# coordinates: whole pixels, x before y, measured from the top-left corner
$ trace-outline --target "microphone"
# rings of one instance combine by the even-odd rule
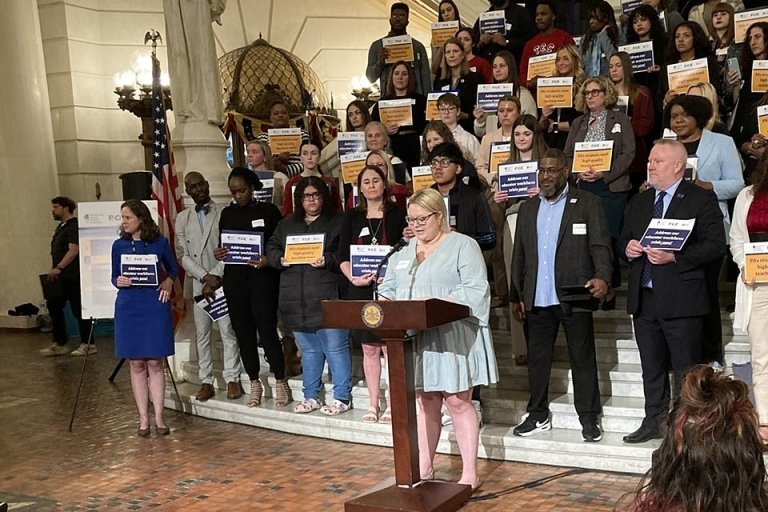
[[[393,255],[401,250],[409,244],[409,240],[405,238],[401,238],[391,249],[385,256],[382,260],[378,265],[375,272],[375,277],[373,282],[374,300],[379,300],[378,287],[378,283],[380,275],[381,270],[391,257]]]

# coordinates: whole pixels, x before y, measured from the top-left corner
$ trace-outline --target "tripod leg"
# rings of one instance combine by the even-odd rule
[[[117,364],[110,376],[108,380],[112,383],[114,383],[114,381],[118,373],[125,362],[126,358],[121,358],[119,362]]]
[[[167,357],[165,359],[165,366],[168,371],[174,390],[177,399],[183,413],[184,412],[183,408],[183,404],[181,400],[180,394],[178,390],[174,376]]]
[[[71,417],[68,430],[70,432],[72,432],[73,423],[75,418],[76,412],[78,405],[87,362],[90,350],[86,350],[84,356],[80,378],[77,390],[76,398]],[[88,341],[89,345],[94,341],[94,332],[96,323],[96,319],[92,317],[90,318],[91,324]]]

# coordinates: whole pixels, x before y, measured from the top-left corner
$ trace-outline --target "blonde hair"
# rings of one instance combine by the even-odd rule
[[[376,121],[371,121],[365,126],[364,133],[367,140],[367,134],[368,134],[370,130],[375,129],[382,133],[385,142],[384,146],[384,150],[389,153],[391,140],[386,127],[383,123]],[[367,148],[367,141],[366,142],[366,150]]]
[[[719,106],[718,107],[719,100],[714,86],[710,83],[698,83],[689,87],[687,92],[689,95],[692,88],[699,88],[702,92],[701,96],[709,100],[712,106],[712,116],[707,122],[705,128],[709,130],[712,130],[716,122],[720,119]]]
[[[395,182],[394,168],[391,162],[392,156],[382,150],[371,150],[366,157],[365,162],[366,166],[370,166],[369,161],[371,155],[378,155],[385,163],[386,167],[385,171],[387,180],[391,183]]]
[[[408,205],[415,204],[427,210],[432,213],[436,213],[442,215],[442,221],[440,224],[441,231],[444,233],[450,233],[451,229],[448,223],[448,215],[446,209],[445,202],[442,195],[436,190],[432,188],[425,188],[413,194],[408,201]]]
[[[246,144],[246,148],[253,144],[260,146],[265,157],[265,165],[268,170],[273,170],[275,169],[273,156],[270,148],[267,143],[256,139],[252,139]]]
[[[582,56],[579,48],[571,44],[566,44],[556,52],[558,53],[564,51],[569,55],[570,59],[573,64],[574,89],[579,88],[583,82],[586,76],[585,75]]]
[[[445,56],[445,50],[448,44],[452,44],[459,47],[462,53],[462,61],[460,65],[460,75],[463,76],[467,75],[470,71],[466,56],[463,52],[463,44],[455,37],[450,38],[444,43],[442,48],[443,52],[443,57],[441,67],[441,71],[440,80],[447,80],[452,78],[451,71],[447,63]]]
[[[606,109],[611,109],[618,103],[618,95],[617,90],[613,82],[606,77],[602,76],[595,76],[589,78],[583,82],[579,88],[575,98],[575,107],[578,111],[587,113],[588,109],[584,92],[590,83],[596,83],[605,93],[605,100],[604,105]]]

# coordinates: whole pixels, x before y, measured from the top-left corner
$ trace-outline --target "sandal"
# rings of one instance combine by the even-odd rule
[[[379,421],[378,414],[378,408],[372,406],[368,407],[366,411],[361,418],[363,422],[368,423],[375,423]]]
[[[335,416],[343,413],[349,411],[352,407],[351,403],[347,404],[339,400],[334,399],[329,403],[323,406],[320,410],[323,414],[330,416]]]
[[[319,401],[315,399],[305,399],[294,407],[294,412],[301,414],[308,413],[312,412],[321,408],[321,405]]]
[[[387,407],[384,412],[379,419],[379,422],[384,423],[391,423],[392,421],[392,412],[390,407]]]
[[[260,380],[252,380],[249,398],[247,403],[248,407],[258,407],[261,403],[263,388]]]
[[[278,407],[285,407],[288,403],[292,401],[292,396],[291,389],[286,379],[281,380],[276,380],[275,387],[275,402]]]

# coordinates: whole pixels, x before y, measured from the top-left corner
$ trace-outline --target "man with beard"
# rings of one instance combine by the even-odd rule
[[[83,356],[96,353],[96,347],[90,338],[90,322],[81,318],[81,307],[78,220],[73,214],[77,204],[68,197],[58,196],[51,200],[52,205],[51,210],[53,219],[60,222],[53,235],[51,246],[52,267],[46,278],[47,284],[46,302],[52,324],[53,344],[47,348],[40,351],[42,355],[48,357],[68,354],[65,316],[64,311],[65,305],[69,301],[71,312],[78,321],[81,342],[79,347],[70,353],[74,356]]]
[[[386,64],[387,50],[383,45],[383,38],[375,41],[371,44],[368,54],[368,62],[366,70],[366,77],[372,83],[380,79],[380,89],[383,95],[387,89],[387,85],[392,65]],[[431,88],[429,58],[424,45],[416,39],[412,39],[414,61],[408,63],[410,76],[415,77],[417,93],[425,96],[430,92]],[[409,8],[407,4],[400,2],[391,5],[390,32],[384,37],[407,36],[406,30],[409,23]]]
[[[210,198],[209,182],[198,172],[189,170],[184,179],[185,191],[195,203],[195,207],[185,209],[177,215],[175,223],[176,242],[175,246],[177,260],[193,281],[193,298],[202,295],[213,301],[217,289],[222,286],[224,263],[216,260],[213,253],[214,248],[219,247],[219,220],[222,208]],[[199,371],[199,375],[202,385],[195,398],[202,403],[214,396],[212,355],[211,344],[212,319],[200,307],[194,306],[194,313]],[[237,340],[228,315],[216,321],[222,338],[224,363],[223,377],[227,384],[227,399],[239,399],[243,392],[240,382],[240,356]]]
[[[515,58],[516,62],[520,62],[521,56],[525,43],[536,34],[536,26],[530,12],[526,8],[519,5],[514,0],[490,0],[490,7],[487,12],[494,11],[504,11],[505,16],[505,31],[491,34],[481,34],[480,29],[479,18],[473,26],[473,40],[478,41],[476,54],[485,58],[489,63],[493,63],[493,57],[500,51],[505,49],[511,52]]]
[[[528,330],[528,377],[531,396],[523,421],[514,428],[513,435],[528,436],[551,429],[548,390],[555,339],[561,323],[565,331],[574,388],[574,404],[581,423],[583,441],[597,442],[603,437],[598,422],[601,406],[599,393],[592,312],[606,294],[612,271],[612,249],[606,221],[599,197],[570,186],[567,158],[560,149],[549,149],[538,161],[539,196],[528,199],[520,206],[513,249],[511,298],[515,319],[526,322]]]

